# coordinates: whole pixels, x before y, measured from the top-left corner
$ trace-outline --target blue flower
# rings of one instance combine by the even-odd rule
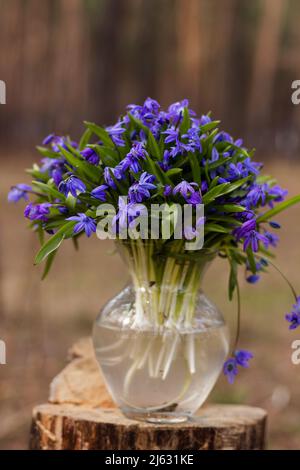
[[[50,203],[44,203],[33,205],[35,204],[31,203],[26,206],[26,207],[24,211],[24,215],[25,217],[30,219],[31,220],[37,220],[46,221],[48,220],[47,215],[49,214],[51,205]]]
[[[253,275],[249,275],[246,279],[248,283],[253,284],[254,284],[258,282],[260,278],[260,276],[256,274],[251,274]]]
[[[234,163],[230,163],[228,169],[229,180],[231,181],[237,179],[241,179],[247,176],[248,176],[248,172],[245,168],[242,162],[239,162],[235,164]]]
[[[22,184],[16,184],[18,185],[12,187],[8,194],[8,201],[11,202],[17,202],[21,199],[28,200],[28,196],[27,192],[32,190],[31,186],[24,184],[20,183]]]
[[[97,199],[98,199],[104,202],[106,200],[107,194],[106,196],[106,191],[108,188],[108,186],[106,185],[101,185],[91,191],[91,195]]]
[[[252,357],[253,359],[253,355],[251,352],[244,350],[238,350],[234,352],[233,357],[231,357],[224,363],[223,368],[223,372],[225,376],[227,376],[228,381],[231,385],[234,382],[235,378],[238,373],[238,366],[245,367],[243,368],[248,368],[249,366],[248,362]]]
[[[243,248],[245,252],[250,245],[252,249],[252,250],[257,253],[259,247],[259,243],[260,241],[268,245],[269,241],[267,237],[254,230],[252,230],[246,234],[244,238],[244,243]]]
[[[128,153],[123,161],[123,168],[125,162],[125,167],[130,168],[134,173],[138,173],[141,169],[140,162],[140,160],[144,160],[148,154],[143,145],[141,142],[134,142],[132,147],[129,153]]]
[[[44,145],[48,145],[51,144],[51,146],[54,152],[60,152],[60,148],[58,147],[62,147],[68,150],[67,141],[68,140],[64,137],[58,136],[53,133],[47,136],[46,136],[43,142]],[[70,142],[71,145],[76,148],[78,143],[74,142]]]
[[[165,197],[167,197],[171,195],[172,193],[172,186],[170,185],[165,185],[163,194],[164,194]]]
[[[124,121],[120,121],[115,124],[115,125],[107,127],[106,126],[106,130],[111,138],[115,144],[115,145],[120,146],[122,147],[126,145],[124,139],[123,140],[122,135],[126,130],[126,128],[122,127],[124,123]]]
[[[278,222],[272,221],[270,221],[269,224],[272,228],[276,229],[280,229],[281,227],[281,226]]]
[[[243,225],[239,227],[235,229],[234,229],[233,233],[236,237],[237,240],[239,240],[249,234],[251,231],[256,229],[256,222],[255,218],[251,218],[253,219],[248,220],[242,224]]]
[[[249,366],[248,361],[253,358],[253,354],[250,352],[246,350],[237,350],[236,352],[235,350],[234,356],[236,360],[237,364],[245,368],[248,368]]]
[[[76,234],[81,232],[84,230],[88,238],[89,237],[90,237],[92,233],[96,231],[96,222],[90,217],[83,213],[78,213],[78,215],[76,216],[72,216],[66,219],[66,220],[71,221],[75,221],[79,222],[75,225],[73,230]]]
[[[190,183],[184,180],[182,182],[175,186],[173,190],[173,194],[175,195],[178,193],[180,193],[188,203],[195,204],[200,203],[201,201],[201,197],[199,191],[197,194],[194,188],[198,188],[198,187],[197,183]]]
[[[163,134],[166,134],[167,136],[165,139],[165,143],[171,143],[176,142],[176,144],[179,140],[179,130],[175,128],[172,127],[163,132]]]
[[[61,182],[63,178],[63,174],[65,170],[65,160],[50,158],[45,158],[41,159],[42,165],[39,170],[43,173],[48,173],[50,177],[52,177],[56,186],[58,187]]]
[[[211,122],[211,118],[207,115],[202,115],[199,121],[199,125],[202,126],[203,126],[210,123]]]
[[[74,197],[77,197],[78,193],[84,192],[86,191],[86,187],[84,183],[77,177],[73,175],[70,175],[66,180],[61,182],[58,188],[60,192],[61,192],[67,197],[70,192]]]
[[[80,152],[87,162],[93,165],[98,165],[99,161],[100,160],[98,155],[95,150],[89,147],[87,147]]]
[[[223,368],[223,372],[224,374],[227,378],[229,383],[232,384],[233,384],[234,381],[236,376],[238,373],[237,361],[234,358],[230,358],[224,363]]]
[[[298,328],[299,325],[300,327],[300,296],[298,296],[295,303],[292,308],[292,311],[285,316],[286,320],[290,323],[289,328],[290,330]]]
[[[268,186],[267,184],[259,185],[257,184],[253,186],[253,187],[249,192],[246,198],[247,202],[247,206],[249,209],[252,205],[252,207],[256,207],[259,203],[259,202],[263,205],[265,204],[267,192],[268,192]]]
[[[272,233],[268,231],[265,231],[264,234],[268,241],[266,244],[265,242],[266,248],[270,245],[273,247],[276,247],[278,243],[279,239],[279,237],[275,234]]]
[[[155,181],[155,176],[153,175],[148,174],[147,172],[143,172],[140,177],[139,181],[131,186],[128,193],[130,202],[141,202],[145,199],[151,197],[150,190],[156,189],[156,187],[153,183],[154,179]]]

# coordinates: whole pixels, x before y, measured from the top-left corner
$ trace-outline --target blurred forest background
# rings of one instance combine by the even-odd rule
[[[166,105],[185,97],[189,98],[191,107],[200,113],[212,110],[215,117],[222,120],[225,128],[237,137],[243,136],[246,145],[257,149],[257,156],[292,195],[300,192],[300,168],[298,163],[300,152],[300,107],[291,103],[291,82],[300,78],[300,1],[294,0],[0,0],[0,79],[7,83],[7,105],[0,105],[0,189],[1,193],[0,272],[0,337],[7,343],[7,366],[0,366],[0,448],[26,448],[32,407],[46,400],[49,381],[65,365],[66,349],[78,338],[90,334],[92,322],[102,304],[122,288],[126,280],[126,270],[116,256],[111,256],[112,244],[96,240],[84,240],[78,254],[66,243],[48,279],[40,282],[41,271],[31,264],[39,243],[26,229],[21,206],[7,206],[6,195],[12,183],[29,181],[22,171],[39,157],[34,149],[50,131],[71,135],[76,139],[81,131],[83,119],[105,124],[113,123],[128,103],[141,103],[148,95]],[[255,352],[250,371],[243,374],[232,388],[221,378],[210,400],[264,406],[269,412],[269,448],[300,448],[300,367],[291,364],[291,343],[300,333],[288,331],[284,316],[292,301],[289,291],[275,272],[271,272],[255,287],[242,282],[243,315],[241,344]],[[300,209],[295,207],[277,219],[282,222],[281,245],[278,251],[278,264],[300,290],[299,268],[300,258]],[[206,278],[206,291],[225,312],[229,322],[234,327],[235,305],[225,301],[228,273],[222,262],[217,262]]]

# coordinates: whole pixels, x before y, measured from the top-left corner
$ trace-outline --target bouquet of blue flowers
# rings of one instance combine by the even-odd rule
[[[300,201],[300,195],[287,199],[287,191],[281,188],[272,177],[261,174],[263,164],[253,161],[254,151],[246,148],[241,139],[236,140],[219,128],[221,121],[214,120],[210,114],[199,116],[189,108],[188,100],[174,103],[164,111],[156,100],[147,98],[143,105],[129,105],[125,113],[114,125],[103,127],[85,121],[85,130],[79,142],[53,134],[46,137],[42,146],[36,147],[43,158],[28,171],[33,179],[31,185],[21,184],[12,187],[8,197],[12,201],[32,199],[25,208],[24,215],[30,222],[30,226],[39,236],[42,245],[35,258],[36,265],[45,261],[44,278],[48,272],[62,242],[71,238],[76,245],[83,233],[90,238],[105,215],[97,210],[102,203],[112,206],[110,231],[122,246],[131,264],[136,285],[140,285],[146,279],[152,290],[148,299],[136,303],[140,319],[147,317],[157,325],[175,326],[179,322],[193,322],[193,301],[186,302],[179,293],[183,285],[188,285],[192,291],[198,288],[202,256],[219,256],[229,263],[229,299],[236,290],[239,296],[237,268],[244,267],[249,283],[255,283],[272,262],[272,250],[278,242],[276,231],[281,227],[274,219],[280,212]],[[170,215],[171,229],[168,238],[162,237],[161,230],[154,240],[149,226],[141,238],[136,237],[138,217],[153,204],[167,204],[173,208]],[[175,237],[175,220],[179,213],[175,209],[178,205],[203,206],[205,211],[201,217],[192,216],[192,223],[182,231],[182,237]],[[244,350],[235,351],[225,364],[224,371],[230,381],[234,379],[238,365],[246,366],[251,354]],[[300,324],[300,302],[293,290],[296,300],[292,313],[286,316],[293,329]],[[197,236],[201,228],[204,234],[201,249],[190,251],[185,243]],[[126,241],[122,235],[126,222],[135,232],[135,237]],[[166,282],[171,283],[177,293],[165,291]],[[195,263],[187,269],[185,262],[192,259]]]

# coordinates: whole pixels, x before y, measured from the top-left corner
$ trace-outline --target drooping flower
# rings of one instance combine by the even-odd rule
[[[66,219],[66,220],[70,221],[74,221],[78,222],[76,223],[73,230],[75,234],[85,231],[87,237],[90,237],[92,233],[96,231],[96,224],[95,220],[88,216],[84,213],[78,213],[78,215],[76,216],[72,216]]]
[[[122,137],[123,133],[127,130],[123,127],[124,121],[119,121],[114,125],[106,127],[106,130],[113,141],[117,146],[123,147],[126,145],[124,140]]]
[[[290,330],[295,329],[299,327],[300,325],[300,296],[298,296],[296,300],[296,303],[294,304],[290,313],[286,314],[285,319],[290,323],[289,328]]]
[[[276,247],[278,243],[279,239],[278,235],[277,235],[265,230],[264,234],[268,241],[268,243],[264,243],[267,249],[270,244],[272,247]]]
[[[11,202],[17,202],[22,198],[27,201],[28,199],[28,191],[32,190],[31,186],[22,183],[20,184],[16,184],[18,185],[12,187],[8,194],[8,201]]]
[[[65,160],[45,157],[41,160],[42,164],[39,170],[43,173],[48,173],[51,178],[53,178],[55,185],[58,187],[61,182],[63,178],[63,174],[65,170]]]
[[[237,227],[237,228],[233,230],[233,235],[237,238],[235,239],[239,240],[243,238],[251,232],[251,231],[256,229],[256,222],[255,218],[250,218],[252,219],[248,220],[241,225],[243,226]]]
[[[108,186],[104,184],[97,187],[91,191],[91,195],[95,198],[100,200],[101,201],[106,201],[107,196],[106,191],[108,188]]]
[[[236,360],[237,364],[245,368],[248,368],[249,366],[248,361],[253,358],[253,354],[250,352],[246,350],[237,350],[236,352],[235,350],[234,356]]]
[[[245,252],[250,245],[252,249],[252,251],[257,252],[259,247],[259,243],[260,241],[268,245],[269,241],[267,237],[254,230],[252,230],[246,234],[244,238],[244,243],[243,248]]]
[[[247,282],[251,284],[255,284],[256,283],[260,280],[260,276],[257,274],[253,274],[249,275],[246,279]]]
[[[45,203],[37,204],[29,203],[26,207],[24,211],[24,216],[29,219],[32,220],[36,220],[47,221],[50,210],[51,204],[49,203]]]
[[[266,184],[258,185],[260,184],[255,184],[252,189],[251,189],[247,195],[246,199],[248,208],[252,207],[256,207],[259,203],[262,205],[264,205],[266,201],[266,197],[268,192],[268,185]]]
[[[149,198],[151,196],[150,191],[151,190],[156,189],[156,185],[153,184],[154,179],[155,181],[155,176],[153,175],[148,174],[147,172],[143,172],[140,177],[139,181],[133,184],[129,189],[128,196],[129,194],[129,201],[132,202],[137,203],[141,202],[145,199]]]
[[[236,164],[232,163],[229,164],[228,171],[229,182],[230,181],[238,179],[241,179],[247,176],[248,176],[248,172],[246,168],[244,166],[242,162],[237,162]]]
[[[86,187],[84,183],[77,177],[73,175],[71,175],[65,180],[60,183],[58,188],[60,192],[61,192],[67,197],[70,192],[75,198],[80,193],[86,191]]]
[[[80,152],[87,162],[93,165],[98,165],[100,159],[99,156],[95,150],[89,147],[87,147]]]
[[[237,361],[233,358],[229,358],[224,364],[223,367],[223,372],[227,379],[230,384],[233,384],[234,381],[236,376],[238,373]]]
[[[68,150],[67,141],[66,137],[58,136],[53,133],[47,136],[46,136],[44,140],[43,141],[43,145],[47,145],[51,144],[52,150],[57,153],[60,152],[60,147],[62,147]],[[73,141],[69,143],[75,148],[77,148],[77,143]]]

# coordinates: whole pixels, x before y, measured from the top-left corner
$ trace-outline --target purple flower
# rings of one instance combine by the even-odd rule
[[[259,174],[260,167],[261,169],[262,164],[257,162],[253,162],[250,157],[247,157],[243,162],[244,167],[249,171],[247,172],[257,175]]]
[[[276,229],[280,229],[281,227],[281,226],[278,222],[272,221],[270,221],[269,224],[272,228]]]
[[[73,175],[72,175],[60,183],[58,188],[60,192],[61,192],[67,197],[70,192],[74,197],[77,197],[77,194],[86,191],[86,187],[84,183],[77,177]]]
[[[181,121],[183,114],[184,108],[188,108],[189,104],[189,100],[185,99],[184,100],[171,104],[168,109],[167,116],[168,120],[172,122],[175,126],[176,125]],[[191,116],[195,116],[195,112],[190,109],[189,110],[188,109],[190,117]]]
[[[199,128],[197,127],[190,127],[192,128],[188,129],[187,133],[183,135],[182,136],[183,139],[188,139],[188,143],[185,148],[189,151],[193,152],[197,151],[201,152],[202,151],[202,147],[201,140],[199,134]]]
[[[195,202],[197,198],[199,200],[198,196],[193,194],[196,192],[195,191],[194,187],[198,188],[198,187],[197,183],[190,183],[184,180],[182,182],[175,186],[173,190],[173,194],[175,195],[179,193],[183,196],[186,201],[192,204],[196,203],[200,203],[199,202]],[[200,201],[201,199],[200,193],[197,194],[200,196]]]
[[[138,173],[141,169],[140,162],[140,160],[144,160],[148,154],[143,145],[141,142],[134,142],[132,147],[130,151],[126,156],[124,160],[125,165],[126,167],[131,169],[134,173]]]
[[[202,115],[199,121],[199,125],[202,126],[203,126],[211,122],[211,118],[207,115]]]
[[[248,220],[242,224],[243,225],[239,227],[235,229],[234,228],[233,234],[236,238],[238,240],[245,237],[247,235],[248,235],[251,231],[256,229],[256,221],[253,217],[252,219]]]
[[[248,361],[253,358],[253,354],[250,352],[246,350],[236,350],[234,354],[237,364],[245,368],[248,368],[249,366]]]
[[[283,189],[278,185],[276,185],[268,189],[268,195],[272,197],[273,199],[274,200],[269,202],[269,204],[272,208],[273,207],[273,201],[280,202],[284,200],[288,193],[288,191]]]
[[[175,128],[170,128],[163,132],[163,134],[166,134],[167,136],[165,139],[165,143],[171,143],[176,142],[176,144],[179,140],[179,130]]]
[[[213,142],[214,143],[222,142],[226,142],[233,143],[233,140],[231,136],[227,133],[223,131],[221,131],[214,137]]]
[[[78,215],[76,216],[72,216],[66,219],[66,220],[79,222],[74,226],[73,232],[77,234],[78,233],[83,231],[84,230],[88,238],[89,237],[90,237],[92,233],[96,231],[96,222],[90,217],[83,213],[78,213]]]
[[[231,163],[229,165],[228,172],[229,180],[231,181],[237,179],[241,179],[247,176],[248,174],[248,172],[244,167],[243,163],[239,162],[235,164]]]
[[[125,146],[125,142],[123,138],[122,139],[122,134],[127,130],[122,126],[124,123],[124,121],[120,121],[115,124],[115,125],[107,127],[106,126],[106,130],[111,138],[115,144],[115,145],[123,147]]]
[[[106,201],[106,191],[108,188],[108,186],[106,185],[101,185],[91,191],[91,195],[95,198],[100,200],[101,201]]]
[[[143,172],[140,177],[140,180],[136,183],[133,184],[129,189],[128,196],[129,194],[129,201],[132,202],[136,203],[137,202],[141,202],[145,199],[151,197],[150,190],[156,189],[156,187],[153,183],[154,179],[155,181],[155,176],[153,175],[148,174],[147,172]]]
[[[249,231],[244,237],[244,243],[243,248],[245,252],[247,250],[250,245],[252,249],[252,251],[257,252],[259,247],[259,243],[260,241],[268,245],[269,241],[267,237],[254,230]]]
[[[98,165],[99,161],[100,160],[98,155],[95,150],[89,147],[87,147],[80,152],[87,162],[93,165]]]
[[[60,148],[58,147],[62,147],[68,150],[68,146],[66,145],[67,139],[64,137],[58,136],[52,133],[53,134],[48,135],[43,141],[44,146],[45,145],[47,145],[51,144],[51,146],[54,152],[60,152]],[[77,147],[77,143],[75,142],[71,142],[71,145],[76,148]]]
[[[276,247],[278,243],[279,239],[279,237],[275,234],[272,233],[268,231],[265,231],[264,234],[269,242],[265,243],[266,248],[270,245],[274,247]]]
[[[24,184],[20,183],[22,184],[16,184],[18,185],[12,187],[8,194],[8,201],[11,202],[17,202],[22,198],[27,201],[28,200],[28,196],[27,192],[32,190],[31,186]]]
[[[300,296],[298,296],[296,300],[296,303],[293,305],[292,310],[290,313],[286,314],[285,319],[290,323],[289,328],[290,329],[296,329],[299,325],[300,327]]]
[[[50,177],[52,177],[57,187],[58,187],[63,178],[63,174],[65,170],[65,160],[49,158],[46,157],[41,160],[42,164],[41,168],[40,166],[40,171],[43,173],[48,173]]]
[[[164,194],[165,197],[167,197],[171,195],[172,193],[172,186],[170,185],[165,185],[163,194]]]
[[[251,206],[256,207],[259,203],[259,202],[263,205],[265,204],[268,188],[267,184],[259,185],[257,184],[253,186],[253,187],[249,192],[246,198],[247,203],[247,207],[250,208]]]
[[[237,361],[233,358],[230,358],[224,363],[223,368],[223,372],[224,374],[227,378],[229,383],[232,384],[234,383],[235,377],[238,373]]]
[[[30,219],[31,220],[36,220],[47,221],[48,219],[46,216],[49,214],[51,205],[50,203],[45,203],[33,205],[35,204],[31,203],[26,206],[26,207],[24,211],[24,215],[25,217]]]
[[[247,282],[251,284],[254,284],[258,282],[260,278],[260,276],[256,274],[251,274],[253,275],[248,276],[246,279]]]

